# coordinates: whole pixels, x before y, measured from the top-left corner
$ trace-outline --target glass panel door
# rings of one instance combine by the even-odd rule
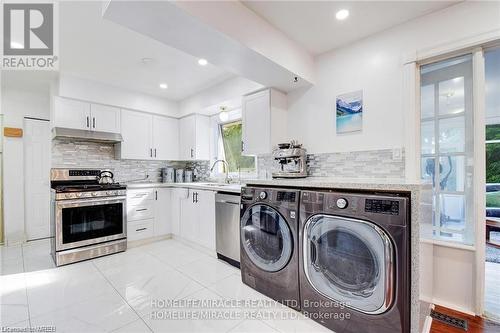
[[[325,215],[315,215],[306,222],[304,232],[304,270],[309,283],[323,296],[357,310],[367,313],[381,313],[391,306],[394,289],[393,285],[395,270],[393,266],[394,253],[391,241],[385,233],[374,224],[365,221]]]
[[[421,67],[421,176],[423,180],[433,184],[433,217],[431,230],[424,230],[424,234],[437,239],[455,241],[467,244],[473,244],[473,189],[472,184],[473,172],[473,129],[472,71],[472,54],[426,65]]]
[[[254,205],[248,209],[241,220],[241,238],[244,250],[254,264],[265,271],[274,272],[278,271],[285,267],[292,255],[293,244],[291,231],[287,223],[278,211],[266,205]]]

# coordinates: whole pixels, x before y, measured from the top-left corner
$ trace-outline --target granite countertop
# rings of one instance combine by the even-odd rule
[[[242,185],[238,184],[224,184],[212,182],[203,182],[181,183],[173,183],[151,182],[145,182],[139,183],[133,182],[135,183],[126,183],[128,189],[154,188],[188,188],[202,190],[210,190],[220,192],[240,193]]]
[[[319,177],[306,177],[308,178],[288,179],[250,179],[245,181],[246,185],[277,186],[303,188],[352,189],[382,190],[393,191],[419,191],[425,185],[415,182],[408,182],[403,179],[369,178],[341,178]]]

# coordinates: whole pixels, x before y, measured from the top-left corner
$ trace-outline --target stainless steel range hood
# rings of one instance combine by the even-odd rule
[[[53,138],[72,138],[83,139],[88,141],[117,143],[123,141],[122,135],[118,133],[112,133],[96,131],[92,131],[84,130],[55,127],[52,131]]]

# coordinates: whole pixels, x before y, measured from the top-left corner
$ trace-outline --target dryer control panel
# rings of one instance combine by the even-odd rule
[[[376,213],[395,215],[399,215],[399,201],[393,200],[386,200],[370,199],[366,199],[365,202],[365,212]]]

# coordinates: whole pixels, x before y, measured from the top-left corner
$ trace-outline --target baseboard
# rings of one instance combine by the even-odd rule
[[[127,248],[132,248],[140,246],[145,245],[159,241],[164,240],[170,239],[172,238],[172,234],[168,234],[166,235],[158,236],[144,239],[132,241],[127,241]]]
[[[436,305],[437,305],[448,308],[449,309],[464,313],[472,316],[476,316],[477,314],[474,312],[468,309],[463,308],[454,304],[439,300],[435,299],[434,299],[432,303]]]

